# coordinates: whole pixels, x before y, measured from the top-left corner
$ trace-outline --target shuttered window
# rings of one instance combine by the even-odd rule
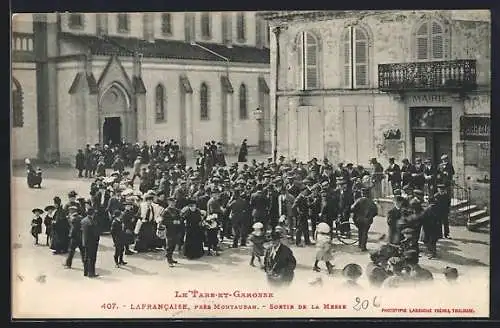
[[[301,90],[317,89],[319,86],[318,51],[318,41],[312,33],[306,32],[302,32],[297,39],[297,45],[299,65],[299,86]]]
[[[193,13],[186,13],[185,16],[185,39],[187,42],[194,41],[194,40],[195,32],[194,34],[195,28],[195,18]]]
[[[343,79],[344,86],[352,89],[369,86],[369,40],[368,33],[363,29],[359,27],[354,27],[350,26],[345,31],[342,39],[343,49],[343,70],[344,74]]]
[[[223,42],[224,44],[228,44],[232,43],[233,32],[232,31],[232,18],[231,13],[222,13],[222,28]]]
[[[169,13],[162,13],[161,20],[161,25],[162,35],[171,35],[172,33],[171,18],[171,14]]]
[[[129,24],[129,15],[127,14],[117,14],[117,31],[121,33],[125,33],[129,32],[130,27]]]
[[[418,28],[416,34],[416,56],[417,60],[440,60],[445,58],[444,43],[444,30],[443,26],[439,23],[435,21],[429,21],[421,24]]]
[[[209,118],[209,108],[208,104],[209,102],[209,96],[208,87],[206,83],[202,83],[200,90],[200,119],[203,120],[208,120]]]
[[[238,13],[237,16],[237,36],[238,42],[245,42],[246,38],[246,30],[245,13]]]

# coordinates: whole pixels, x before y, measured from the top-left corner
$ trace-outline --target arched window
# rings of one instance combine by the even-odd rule
[[[417,60],[440,60],[444,59],[445,55],[444,48],[444,28],[439,22],[435,21],[426,21],[419,26],[416,31],[416,56]]]
[[[342,41],[344,50],[343,48],[344,77],[343,81],[345,87],[352,89],[363,87],[368,87],[369,83],[369,37],[367,32],[362,28],[358,26],[348,26],[344,32]]]
[[[205,12],[201,14],[201,27],[202,37],[206,39],[210,39],[211,37],[211,30],[210,13],[206,12]]]
[[[245,17],[245,13],[241,12],[237,14],[237,38],[239,42],[245,42],[246,36],[246,30]]]
[[[23,95],[21,86],[19,82],[14,78],[12,78],[12,100],[11,107],[12,115],[13,127],[23,127],[24,123],[23,120]]]
[[[130,29],[129,15],[125,13],[121,13],[123,14],[117,14],[117,31],[120,33],[128,33]]]
[[[311,32],[301,32],[297,39],[297,44],[299,75],[299,89],[304,90],[315,89],[319,88],[319,67],[318,63],[319,55],[318,57],[319,46],[317,38]]]
[[[165,113],[166,101],[165,90],[163,85],[162,84],[158,84],[155,91],[155,96],[156,100],[155,107],[155,113],[156,122],[160,122],[165,121],[166,117]]]
[[[200,93],[200,119],[203,120],[209,120],[209,94],[208,87],[205,82],[201,84]]]
[[[247,100],[247,92],[245,84],[241,84],[239,91],[239,112],[240,120],[243,120],[248,119]]]

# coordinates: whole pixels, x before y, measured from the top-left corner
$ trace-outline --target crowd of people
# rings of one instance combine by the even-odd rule
[[[454,171],[445,154],[439,167],[433,170],[428,162],[411,164],[406,159],[400,168],[392,158],[386,170],[373,157],[370,171],[360,166],[338,164],[336,168],[326,158],[320,163],[315,157],[307,164],[281,156],[275,163],[271,157],[266,162],[248,161],[244,146],[238,157],[239,163],[227,165],[222,144],[214,141],[205,143],[204,149],[197,151],[196,166],[186,166],[186,158],[175,141],[158,141],[152,147],[146,144],[87,147],[76,154],[76,167],[80,176],[93,177],[90,189],[90,198],[80,197],[72,190],[68,195],[68,201],[64,206],[57,195],[51,205],[33,210],[32,233],[36,243],[43,223],[46,227],[47,243],[55,254],[68,254],[64,267],[71,268],[75,250],[79,248],[83,263],[85,276],[94,277],[99,240],[102,233],[110,233],[115,247],[114,260],[117,267],[125,265],[124,255],[163,250],[169,266],[173,267],[179,262],[173,257],[176,250],[187,259],[195,259],[207,255],[220,256],[222,242],[228,239],[233,248],[244,247],[250,242],[252,247],[250,265],[255,265],[255,258],[267,274],[270,281],[288,283],[292,281],[296,260],[291,249],[284,244],[294,243],[298,248],[314,244],[317,250],[312,269],[320,272],[319,262],[324,262],[329,273],[333,272],[332,260],[335,249],[332,238],[337,225],[341,226],[340,233],[349,237],[350,226],[341,224],[352,219],[357,228],[359,251],[367,251],[368,232],[378,211],[375,199],[380,196],[380,182],[387,177],[394,195],[394,205],[387,217],[388,228],[387,243],[370,255],[374,266],[367,273],[373,282],[395,276],[428,277],[429,272],[418,266],[420,249],[419,240],[424,241],[430,258],[436,258],[436,241],[442,237],[450,237],[447,225],[450,203],[450,188]],[[357,265],[353,264],[343,270],[349,281],[354,282],[361,274]],[[114,171],[110,176],[105,176],[108,167]],[[127,166],[132,168],[131,172],[126,171]]]

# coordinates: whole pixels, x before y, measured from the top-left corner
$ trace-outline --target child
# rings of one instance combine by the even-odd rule
[[[214,214],[213,214],[208,216],[207,217],[204,222],[204,225],[206,229],[207,246],[208,250],[208,255],[214,255],[219,256],[219,254],[217,250],[218,242],[218,236],[219,228],[218,224],[216,220],[218,215]]]
[[[329,262],[332,258],[332,241],[330,233],[330,228],[328,224],[324,222],[317,224],[315,240],[316,238],[316,259],[313,268],[314,271],[318,272],[322,271],[318,266],[319,261],[324,261],[326,265],[329,274],[333,274],[333,265]]]
[[[46,211],[46,215],[43,221],[43,222],[45,226],[46,242],[46,246],[49,246],[49,243],[52,242],[52,229],[53,219],[54,213],[56,208],[54,206],[50,205],[44,208],[45,213]]]
[[[255,266],[254,263],[256,257],[261,268],[263,268],[263,264],[260,257],[264,256],[264,243],[266,242],[266,238],[263,232],[264,225],[260,222],[256,222],[252,227],[254,229],[249,238],[253,245],[252,248],[252,254],[250,262],[250,266]]]
[[[362,274],[362,269],[360,265],[354,263],[350,263],[345,266],[343,270],[343,276],[347,279],[344,284],[345,287],[354,288],[360,288],[360,287],[357,282],[357,281]]]
[[[42,231],[42,221],[43,223],[41,216],[44,212],[44,211],[38,208],[36,208],[31,211],[34,215],[34,217],[31,222],[31,233],[35,240],[35,245],[38,245],[38,236]]]

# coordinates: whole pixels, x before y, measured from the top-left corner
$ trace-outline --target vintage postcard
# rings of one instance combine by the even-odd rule
[[[490,300],[490,177],[491,21],[489,10],[403,10],[395,11],[163,12],[83,13],[12,13],[11,117],[12,181],[11,187],[12,317],[16,319],[74,318],[330,318],[334,317],[463,318],[489,317]]]

